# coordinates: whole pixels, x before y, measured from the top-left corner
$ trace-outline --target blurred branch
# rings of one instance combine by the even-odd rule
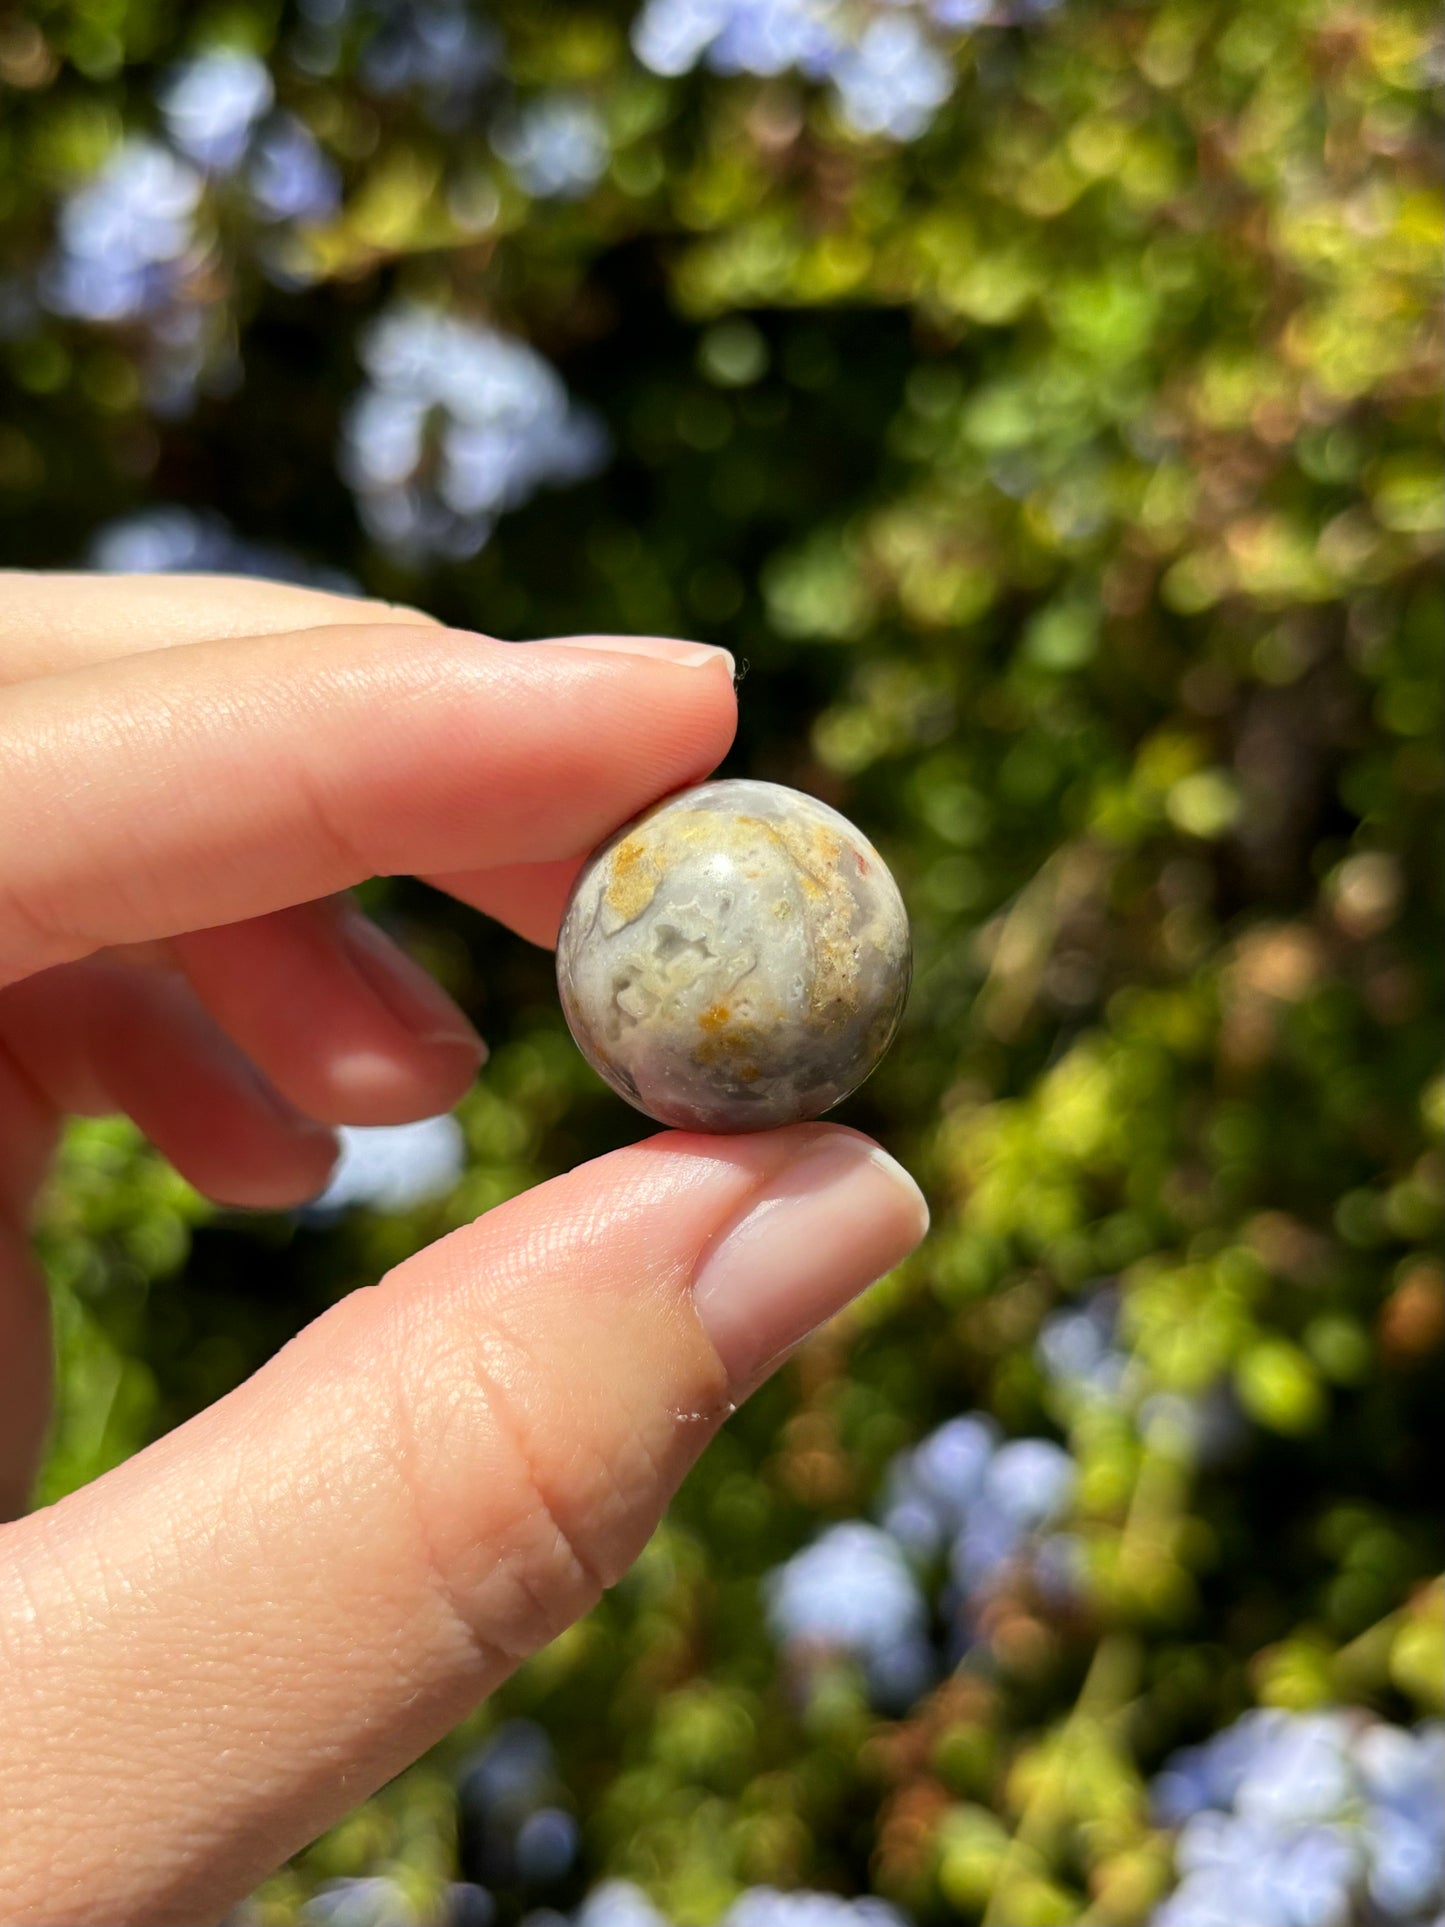
[[[1051,856],[984,935],[991,950],[988,973],[978,995],[976,1007],[981,1020],[994,1037],[1007,1043],[1017,1035],[1037,999],[1060,928],[1087,902],[1099,894],[1112,871],[1114,859],[1096,842],[1082,841],[1064,845]]]
[[[1010,1885],[1069,1812],[1075,1796],[1077,1775],[1101,1741],[1114,1747],[1118,1727],[1137,1692],[1141,1669],[1141,1649],[1138,1637],[1117,1629],[1099,1642],[1076,1701],[1050,1748],[1048,1762],[1014,1830],[1008,1851],[996,1877],[981,1927],[1009,1927]],[[1120,1575],[1157,1546],[1180,1512],[1181,1473],[1178,1458],[1150,1444],[1147,1436],[1118,1551]]]

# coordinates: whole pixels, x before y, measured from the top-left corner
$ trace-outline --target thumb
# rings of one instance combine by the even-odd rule
[[[436,1739],[521,1660],[585,1611],[634,1559],[701,1444],[789,1347],[913,1247],[927,1214],[913,1181],[866,1137],[816,1124],[743,1139],[661,1136],[595,1162],[493,1211],[334,1307],[237,1392],[93,1486],[11,1528],[0,1592],[0,1687],[11,1737],[0,1765],[0,1808],[16,1817],[0,1840],[0,1889],[7,1923],[175,1923],[210,1918]]]

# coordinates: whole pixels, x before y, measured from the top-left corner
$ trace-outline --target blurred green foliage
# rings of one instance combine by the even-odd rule
[[[1126,1927],[1145,1918],[1170,1876],[1143,1787],[1164,1754],[1258,1704],[1361,1704],[1403,1721],[1441,1707],[1440,1369],[1445,1350],[1440,972],[1441,640],[1436,22],[1406,0],[1086,0],[953,40],[956,92],[915,142],[858,136],[797,76],[658,79],[630,54],[625,7],[496,6],[511,85],[580,91],[606,123],[611,159],[581,199],[530,197],[495,159],[480,117],[441,127],[416,91],[370,97],[350,73],[287,64],[295,20],[273,1],[49,0],[0,24],[1,544],[10,563],[72,565],[100,525],[155,502],[180,502],[458,623],[513,637],[615,628],[708,636],[747,660],[732,771],[807,787],[855,816],[893,862],[916,921],[917,987],[896,1051],[844,1114],[912,1162],[936,1207],[923,1252],[815,1342],[726,1429],[630,1578],[502,1694],[550,1730],[583,1822],[588,1867],[637,1877],[683,1927],[703,1927],[748,1883],[874,1888],[927,1918]],[[565,1038],[545,956],[404,880],[367,900],[473,1013],[495,1054],[461,1115],[471,1163],[452,1196],[402,1217],[358,1213],[326,1230],[214,1211],[117,1122],[85,1122],[69,1137],[39,1235],[55,1294],[62,1392],[42,1500],[87,1481],[234,1384],[333,1298],[489,1204],[638,1132]],[[877,1715],[846,1665],[803,1693],[766,1640],[758,1580],[825,1521],[867,1511],[891,1454],[968,1408],[1065,1440],[1077,1459],[1087,1598],[1067,1614],[1005,1599],[987,1664],[965,1664],[901,1719]],[[57,209],[123,136],[155,127],[155,85],[170,61],[220,40],[261,53],[344,183],[336,210],[261,247],[219,189],[197,290],[204,371],[185,411],[147,406],[145,326],[61,317],[18,297],[45,270]],[[536,344],[608,427],[610,465],[507,515],[474,557],[408,567],[364,533],[334,457],[366,323],[402,295],[490,321]],[[277,1876],[256,1918],[286,1924],[322,1876],[398,1869],[421,1905],[454,1868],[449,1775],[495,1707]],[[1128,1351],[1151,1392],[1195,1397],[1224,1385],[1244,1419],[1231,1453],[1205,1464],[1168,1422],[1065,1397],[1038,1369],[1032,1342],[1052,1311],[1117,1278]]]

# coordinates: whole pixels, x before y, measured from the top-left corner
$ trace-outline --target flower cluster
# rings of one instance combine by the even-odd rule
[[[119,142],[93,174],[68,193],[57,212],[54,247],[38,278],[40,298],[53,313],[96,324],[127,325],[139,331],[147,402],[160,415],[179,413],[189,406],[209,362],[220,380],[230,372],[227,356],[214,354],[223,318],[216,303],[218,254],[208,195],[224,183],[239,193],[246,212],[259,223],[314,222],[334,213],[340,198],[340,175],[300,119],[274,106],[274,86],[268,67],[253,55],[219,48],[179,63],[163,80],[157,100],[167,140],[133,134]]]
[[[969,0],[938,0],[928,8],[901,4],[870,9],[844,0],[647,0],[633,30],[633,47],[644,65],[664,76],[680,75],[704,62],[716,72],[772,76],[791,69],[812,80],[830,82],[842,119],[858,133],[907,142],[922,133],[954,90],[955,70],[939,42],[940,30],[975,24],[992,11]]]
[[[495,114],[490,136],[493,147],[526,192],[541,197],[572,198],[586,193],[604,171],[610,151],[602,118],[588,102],[567,92],[546,93],[521,105],[508,105],[505,44],[498,32],[462,0],[304,0],[290,52],[296,65],[308,74],[334,75],[345,65],[348,47],[355,50],[355,76],[362,89],[379,101],[412,96],[427,120],[440,132],[455,133]]]
[[[199,264],[197,217],[203,190],[201,173],[162,144],[137,137],[116,148],[99,170],[71,194],[58,213],[56,251],[41,280],[42,296],[52,311],[93,321],[128,321],[161,313],[175,301],[187,273]]]
[[[579,96],[558,92],[541,96],[498,120],[490,139],[494,150],[508,165],[515,179],[528,193],[540,198],[576,199],[585,195],[604,174],[610,153],[606,127],[596,108]]]
[[[1077,1477],[1074,1462],[1064,1447],[1039,1437],[1004,1441],[992,1419],[972,1413],[948,1422],[911,1451],[897,1457],[886,1476],[879,1526],[853,1520],[831,1528],[768,1577],[769,1623],[778,1642],[798,1658],[842,1652],[861,1664],[876,1702],[893,1710],[906,1709],[937,1676],[941,1662],[950,1663],[983,1638],[985,1608],[1007,1579],[1025,1579],[1052,1599],[1065,1599],[1074,1592],[1077,1563],[1074,1541],[1055,1528],[1068,1511]],[[929,1590],[924,1577],[942,1572],[941,1582]],[[941,1656],[931,1630],[942,1625]]]
[[[357,47],[356,77],[364,91],[382,100],[414,95],[431,124],[442,132],[460,129],[475,112],[483,90],[500,77],[505,49],[498,33],[462,0],[302,0],[300,21],[291,45],[294,63],[306,73],[330,76],[342,69],[348,48]]]
[[[606,450],[605,436],[594,418],[573,403],[556,371],[528,345],[487,326],[409,303],[384,314],[367,334],[361,357],[370,380],[346,416],[341,455],[342,474],[356,492],[368,530],[401,558],[464,557],[480,549],[500,514],[523,503],[540,487],[576,481],[597,469]]]
[[[903,1917],[895,1908],[870,1894],[850,1898],[826,1892],[785,1891],[759,1886],[743,1893],[724,1916],[724,1927],[903,1927]]]
[[[1116,1404],[1129,1388],[1131,1358],[1121,1343],[1118,1327],[1120,1303],[1118,1289],[1107,1285],[1090,1292],[1080,1304],[1063,1307],[1043,1323],[1035,1344],[1035,1355],[1050,1384],[1068,1399]]]
[[[1372,1922],[1418,1924],[1445,1910],[1445,1723],[1424,1723],[1413,1732],[1340,1709],[1300,1715],[1270,1708],[1251,1712],[1204,1744],[1173,1755],[1154,1783],[1155,1808],[1161,1823],[1179,1827],[1174,1857],[1182,1882],[1153,1915],[1152,1927],[1209,1927],[1248,1922],[1250,1927],[1348,1927],[1368,1907]]]
[[[173,145],[212,179],[238,181],[253,213],[264,221],[316,222],[334,214],[341,198],[340,174],[298,117],[274,108],[274,87],[270,72],[256,56],[218,48],[179,65],[164,84],[160,96],[161,113]]]
[[[493,1927],[498,1905],[488,1888],[466,1881],[453,1881],[441,1898],[441,1910],[420,1915],[399,1883],[382,1875],[328,1882],[301,1908],[305,1927]],[[871,1894],[860,1894],[853,1901],[838,1893],[782,1892],[774,1887],[748,1887],[724,1913],[718,1927],[906,1927],[904,1916]],[[672,1927],[668,1917],[631,1881],[600,1881],[571,1916],[547,1910],[531,1916],[551,1927]],[[241,1927],[245,1914],[231,1915],[230,1927]]]
[[[166,140],[130,136],[62,203],[57,220],[57,244],[42,279],[42,296],[53,312],[98,323],[147,319],[164,344],[163,319],[203,300],[199,283],[215,249],[204,220],[207,189],[225,187],[240,196],[241,207],[260,226],[316,224],[336,214],[342,199],[341,174],[302,119],[278,105],[272,70],[253,53],[219,46],[179,62],[163,77],[156,96]],[[472,114],[479,87],[500,71],[500,41],[462,6],[443,0],[439,4],[365,9],[357,77],[379,99],[416,89],[440,126],[458,125]],[[560,91],[500,113],[492,143],[527,192],[540,197],[577,198],[592,187],[606,167],[610,148],[601,116],[585,99]],[[292,56],[303,70],[328,72],[339,63],[340,34],[351,8],[314,0]],[[257,247],[263,265],[280,272],[273,249]]]
[[[385,1876],[338,1879],[324,1883],[305,1904],[301,1916],[307,1927],[418,1927],[416,1915],[399,1883]],[[244,1910],[227,1922],[226,1927],[250,1927]]]
[[[999,1586],[1009,1577],[1024,1577],[1059,1601],[1073,1593],[1076,1564],[1074,1541],[1055,1529],[1070,1509],[1077,1478],[1075,1462],[1062,1445],[1042,1438],[1003,1440],[989,1417],[971,1413],[943,1425],[912,1452],[895,1461],[886,1483],[883,1518],[886,1529],[917,1561],[943,1562],[945,1575],[940,1602],[949,1631],[949,1658],[955,1658],[980,1636],[982,1611]]]
[[[553,1927],[672,1927],[669,1919],[640,1887],[624,1879],[606,1879],[592,1886],[569,1915],[557,1907],[559,1884],[576,1875],[580,1843],[578,1825],[562,1789],[554,1749],[541,1726],[516,1718],[503,1724],[460,1768],[457,1781],[459,1853],[464,1878],[448,1885],[437,1904],[419,1909],[397,1880],[384,1875],[328,1881],[306,1904],[301,1917],[308,1927],[487,1927],[524,1909],[526,1919]],[[881,1899],[759,1886],[744,1890],[722,1916],[718,1927],[908,1927],[902,1914]],[[231,1917],[228,1927],[251,1927],[244,1907]]]
[[[927,1604],[917,1576],[897,1541],[883,1530],[858,1520],[834,1526],[770,1575],[767,1588],[769,1624],[778,1643],[798,1656],[844,1652],[863,1666],[873,1697],[883,1704],[906,1706],[929,1684],[935,1670]]]
[[[256,124],[274,103],[274,86],[267,66],[252,54],[219,48],[184,62],[171,72],[160,88],[159,105],[173,144],[201,168],[221,173],[231,173],[243,160]]]
[[[463,1765],[457,1781],[460,1857],[468,1881],[533,1902],[548,1895],[572,1870],[580,1847],[578,1823],[566,1799],[551,1742],[543,1729],[528,1720],[507,1721]]]
[[[1140,1433],[1166,1440],[1172,1452],[1202,1465],[1217,1463],[1240,1442],[1246,1423],[1235,1398],[1224,1380],[1193,1397],[1157,1390],[1143,1362],[1131,1352],[1120,1327],[1122,1296],[1117,1286],[1107,1282],[1093,1289],[1077,1304],[1058,1310],[1040,1327],[1034,1353],[1054,1398],[1055,1409],[1068,1421],[1091,1410],[1130,1412]]]

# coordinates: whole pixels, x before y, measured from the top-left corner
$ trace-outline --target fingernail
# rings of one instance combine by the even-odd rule
[[[670,638],[624,635],[620,636],[581,636],[546,639],[546,646],[564,647],[649,657],[685,666],[702,666],[721,661],[731,678],[735,670],[734,659],[730,651],[718,646]]]
[[[749,1390],[766,1368],[904,1258],[919,1242],[928,1228],[928,1208],[916,1183],[900,1165],[867,1138],[833,1129],[825,1133],[771,1179],[705,1253],[693,1285],[695,1306],[737,1390]]]
[[[337,906],[336,934],[349,960],[387,1011],[422,1044],[467,1049],[479,1062],[486,1056],[485,1044],[453,1001],[423,968],[401,951],[365,914],[345,900]]]

